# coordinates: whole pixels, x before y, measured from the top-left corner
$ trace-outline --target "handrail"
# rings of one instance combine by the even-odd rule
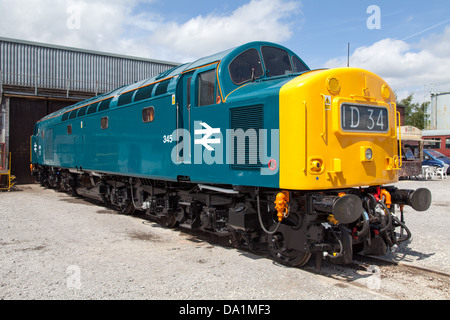
[[[399,162],[399,168],[403,167],[402,166],[402,162],[401,145],[402,145],[401,140],[401,125],[400,127],[401,116],[399,111],[396,111],[397,118],[396,125],[396,129],[398,133],[398,148],[399,156],[398,154]]]
[[[0,190],[10,190],[10,189],[15,183],[16,182],[12,182],[15,178],[15,176],[11,175],[11,152],[9,152],[9,165],[7,169],[2,171],[4,171],[5,172],[0,172],[0,176],[7,176],[7,178],[4,185],[0,185]],[[5,154],[7,152],[1,152],[1,154]]]
[[[304,115],[305,119],[304,124],[304,132],[305,146],[304,165],[304,170],[303,170],[305,174],[306,175],[308,171],[308,156],[307,158],[308,152],[308,130],[307,123],[308,125],[307,116],[307,102],[305,101],[303,101],[304,109]]]
[[[1,102],[2,92],[3,92],[2,88],[3,84],[2,86],[3,82],[3,73],[1,69],[0,70],[0,104]]]
[[[5,145],[4,143],[0,143],[0,170],[6,170],[6,158]]]

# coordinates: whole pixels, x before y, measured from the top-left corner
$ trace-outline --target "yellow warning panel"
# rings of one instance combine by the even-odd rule
[[[331,108],[331,96],[329,95],[324,95],[324,106],[325,110],[330,110]]]

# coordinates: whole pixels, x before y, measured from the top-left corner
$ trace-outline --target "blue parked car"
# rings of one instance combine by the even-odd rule
[[[450,158],[435,150],[429,149],[425,150],[423,150],[424,155],[424,159],[422,163],[422,165],[424,165],[442,167],[446,164],[449,165],[448,169],[447,170],[447,174],[450,174],[450,162]]]

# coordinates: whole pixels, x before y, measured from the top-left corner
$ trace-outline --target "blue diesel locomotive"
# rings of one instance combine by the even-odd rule
[[[313,253],[339,263],[351,263],[353,252],[360,251],[370,254],[384,254],[391,247],[410,238],[410,233],[404,222],[404,204],[418,211],[427,210],[431,202],[431,195],[428,189],[401,190],[389,184],[396,183],[401,164],[397,141],[398,118],[393,91],[379,76],[361,69],[347,68],[312,70],[295,54],[285,47],[270,42],[252,42],[169,70],[155,77],[135,83],[75,104],[48,115],[36,123],[31,142],[31,160],[32,172],[41,184],[99,200],[117,207],[123,214],[131,214],[137,209],[157,218],[165,226],[179,226],[231,237],[236,244],[250,246],[266,243],[275,260],[290,266],[303,266]]]

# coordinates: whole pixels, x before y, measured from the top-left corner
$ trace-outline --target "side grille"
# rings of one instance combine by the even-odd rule
[[[54,146],[53,139],[53,129],[49,129],[44,131],[44,160],[47,161],[53,161],[54,159],[54,153],[53,144]]]
[[[236,107],[230,109],[230,123],[231,135],[227,136],[227,139],[230,139],[229,146],[230,150],[228,150],[230,156],[231,168],[239,170],[246,169],[259,169],[262,165],[259,158],[259,133],[260,135],[259,129],[264,129],[264,110],[262,105],[255,105],[257,106]]]

